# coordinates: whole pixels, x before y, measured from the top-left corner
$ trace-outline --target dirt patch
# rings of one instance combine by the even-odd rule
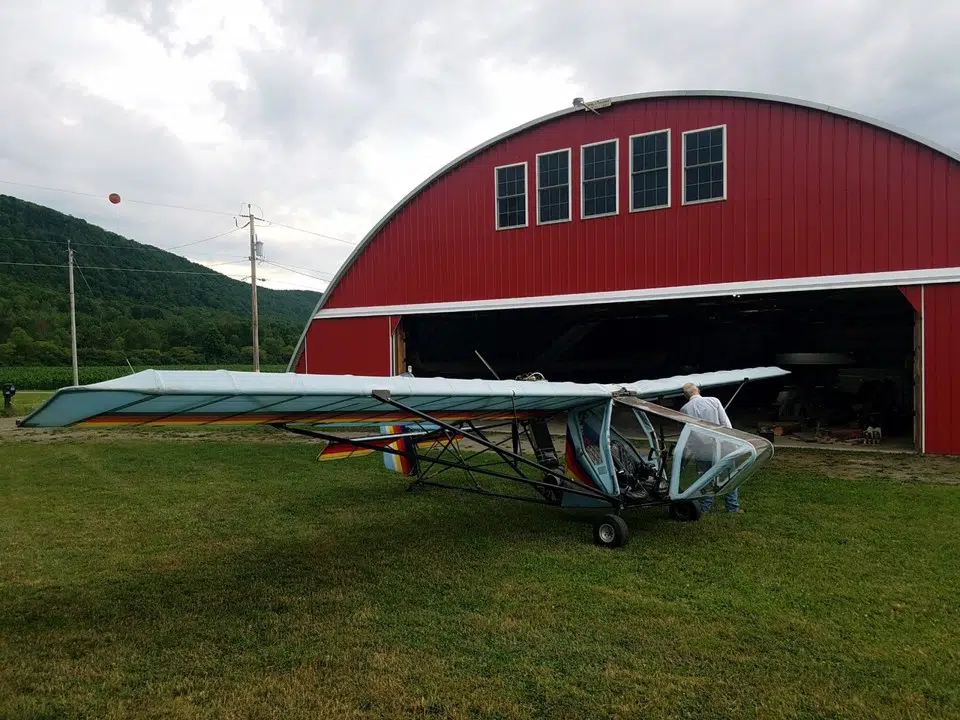
[[[923,455],[907,453],[875,453],[859,450],[787,448],[778,447],[770,468],[779,471],[820,474],[828,477],[853,479],[888,478],[900,481],[960,485],[960,456]],[[140,441],[157,442],[212,442],[316,444],[319,448],[319,441],[268,427],[238,427],[182,428],[168,427],[104,429],[70,428],[17,428],[13,418],[0,418],[0,443],[46,444],[70,442],[91,442],[102,443]],[[463,443],[462,449],[480,449],[469,443]]]
[[[100,429],[88,428],[18,428],[13,418],[0,418],[0,442],[6,442],[46,444],[68,442],[128,442],[135,440],[154,442],[196,442],[299,443],[318,442],[305,437],[267,427],[226,428],[222,427],[200,428],[155,427],[139,429],[133,428]]]
[[[921,482],[960,485],[960,456],[925,455],[902,453],[872,453],[864,451],[823,450],[790,448],[778,448],[772,465],[779,470],[808,474],[817,474],[836,478],[865,479],[882,477],[907,482]]]

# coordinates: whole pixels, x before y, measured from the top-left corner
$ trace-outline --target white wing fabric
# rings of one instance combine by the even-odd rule
[[[546,415],[606,400],[620,393],[643,398],[657,398],[678,394],[686,381],[709,387],[786,375],[780,368],[754,368],[616,384],[585,384],[564,382],[302,374],[292,373],[261,373],[220,370],[206,371],[148,370],[109,381],[59,390],[20,422],[21,427],[59,427],[77,425],[117,426],[140,425],[306,423],[316,424],[361,425],[419,421],[421,417],[401,410],[387,401],[373,397],[374,391],[389,391],[390,398],[419,411],[450,422],[476,418],[488,419]]]

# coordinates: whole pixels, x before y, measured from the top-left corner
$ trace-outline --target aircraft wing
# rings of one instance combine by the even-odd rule
[[[374,391],[388,391],[390,399],[444,421],[511,419],[547,415],[602,401],[624,390],[643,398],[662,397],[679,393],[683,383],[692,380],[706,387],[786,374],[778,368],[756,368],[611,385],[540,381],[493,380],[239,372],[223,370],[203,371],[147,370],[105,382],[60,389],[19,423],[21,427],[188,425],[239,425],[301,423],[348,426],[422,422],[421,417],[403,410],[382,398],[373,396]]]
[[[352,425],[417,422],[421,419],[371,395],[375,390],[388,390],[392,399],[449,422],[475,418],[492,419],[557,412],[611,396],[603,385],[548,382],[465,380],[460,379],[238,372],[222,370],[206,371],[169,371],[147,370],[110,381],[61,389],[19,423],[23,427],[166,425],[243,425],[273,423],[298,423]]]
[[[635,393],[638,397],[650,399],[677,396],[681,394],[683,385],[688,382],[692,382],[704,389],[741,383],[746,380],[753,381],[777,377],[789,374],[789,372],[778,367],[758,367],[754,368],[690,374],[650,380],[643,380],[619,386],[615,386]]]

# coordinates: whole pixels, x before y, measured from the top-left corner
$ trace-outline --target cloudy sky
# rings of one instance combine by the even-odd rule
[[[295,270],[265,264],[258,271],[268,287],[321,289],[368,229],[411,188],[452,158],[495,134],[540,115],[569,106],[571,100],[667,89],[732,89],[797,96],[878,117],[953,148],[960,148],[959,1],[951,0],[673,0],[669,3],[608,0],[55,0],[0,5],[0,51],[4,80],[0,87],[0,191],[79,216],[137,240],[175,251],[240,279],[249,273],[245,230],[197,243],[234,227],[234,218],[249,202],[273,225],[260,229],[267,260]],[[125,198],[118,207],[106,202],[111,191]]]

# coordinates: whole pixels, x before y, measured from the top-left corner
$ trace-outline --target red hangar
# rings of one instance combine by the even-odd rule
[[[491,377],[482,359],[502,378],[538,370],[551,380],[611,382],[773,364],[792,371],[780,384],[746,387],[736,400],[737,424],[768,419],[822,437],[829,428],[883,427],[883,440],[926,453],[960,453],[960,261],[960,154],[853,112],[795,99],[739,92],[685,91],[641,94],[583,102],[519,126],[463,154],[421,183],[372,228],[330,283],[294,350],[290,372],[386,376],[410,369],[418,376]]]

